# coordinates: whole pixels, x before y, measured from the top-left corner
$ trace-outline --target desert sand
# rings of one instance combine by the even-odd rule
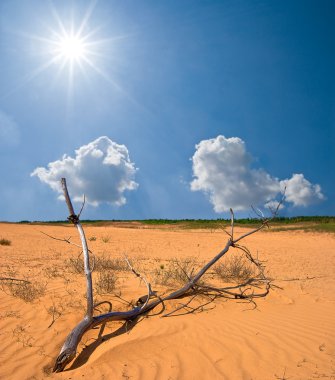
[[[108,323],[103,333],[104,341],[97,341],[99,330],[93,330],[84,335],[75,360],[61,373],[52,373],[51,369],[67,334],[82,318],[85,312],[85,281],[82,275],[71,273],[67,259],[78,257],[80,248],[49,238],[40,231],[59,238],[70,238],[72,242],[80,243],[73,226],[22,225],[2,223],[0,227],[0,237],[11,240],[11,246],[0,246],[0,276],[26,278],[34,283],[42,294],[36,299],[29,303],[12,294],[5,285],[1,291],[0,318],[1,347],[0,352],[0,379],[7,379],[160,379],[164,380],[231,379],[267,380],[276,379],[304,380],[311,379],[335,379],[335,235],[300,231],[280,232],[262,231],[245,239],[243,244],[248,246],[255,255],[266,262],[268,273],[278,287],[273,289],[267,297],[258,299],[256,310],[249,303],[220,299],[209,305],[202,312],[175,317],[163,318],[159,315],[144,318],[134,326],[127,326],[120,335],[115,333],[123,323]],[[85,228],[90,248],[97,257],[104,256],[121,257],[124,252],[149,279],[153,271],[163,267],[169,259],[195,257],[201,262],[208,260],[224,247],[227,237],[222,231],[184,230],[145,228],[99,227],[89,226]],[[122,290],[122,298],[135,300],[146,293],[144,284],[130,274],[119,273],[117,288]],[[126,306],[114,299],[112,308],[125,310]],[[174,300],[167,306],[170,311],[182,301]],[[247,231],[237,227],[235,234]],[[107,298],[99,295],[98,300]]]

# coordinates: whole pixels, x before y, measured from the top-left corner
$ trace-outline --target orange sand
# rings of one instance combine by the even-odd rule
[[[250,311],[250,304],[219,300],[202,313],[166,318],[155,316],[143,320],[127,332],[116,336],[111,335],[122,325],[114,322],[107,325],[104,333],[106,340],[97,344],[98,329],[84,335],[76,359],[63,373],[53,374],[50,369],[67,335],[84,314],[84,281],[81,276],[68,273],[62,277],[46,276],[55,268],[60,268],[64,260],[78,255],[78,248],[49,238],[38,231],[59,237],[73,236],[72,241],[78,242],[75,227],[0,224],[0,237],[12,240],[12,246],[0,246],[0,277],[10,273],[15,277],[27,277],[40,283],[47,283],[47,290],[44,296],[29,304],[1,290],[0,319],[1,348],[0,353],[0,379],[147,379],[177,380],[184,379],[242,379],[265,380],[287,378],[291,380],[335,379],[335,235],[300,232],[259,232],[243,241],[261,259],[267,260],[267,268],[279,287],[257,302],[259,308]],[[134,229],[115,227],[86,227],[87,237],[96,237],[96,241],[90,242],[90,247],[96,256],[107,254],[119,256],[125,253],[147,272],[170,258],[195,256],[201,261],[208,260],[224,246],[227,236],[221,232],[162,229]],[[119,278],[119,285],[124,288],[123,297],[135,299],[145,294],[145,287],[136,279]],[[48,310],[53,305],[58,308],[63,303],[64,308],[59,319],[49,328],[52,318]],[[116,310],[122,306],[118,303],[112,303]],[[247,230],[236,229],[236,233]],[[176,307],[179,301],[173,301]]]

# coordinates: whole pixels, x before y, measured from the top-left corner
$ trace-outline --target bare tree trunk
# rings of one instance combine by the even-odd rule
[[[70,214],[68,218],[76,227],[78,231],[80,238],[82,246],[84,258],[84,269],[86,277],[87,291],[87,296],[86,294],[87,302],[87,309],[85,318],[92,321],[93,313],[93,296],[92,277],[92,273],[90,268],[90,264],[89,253],[87,242],[83,228],[79,221],[79,217],[75,214],[71,200],[69,195],[65,178],[62,178],[61,181],[63,191],[65,198],[66,203]]]

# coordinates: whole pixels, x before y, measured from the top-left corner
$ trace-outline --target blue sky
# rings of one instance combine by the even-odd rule
[[[227,207],[233,206],[240,217],[250,216],[250,203],[260,207],[279,198],[286,183],[288,201],[281,211],[281,215],[335,215],[335,148],[335,46],[334,1],[137,1],[1,0],[0,7],[0,159],[2,177],[0,184],[0,221],[64,219],[67,215],[66,207],[58,197],[55,181],[58,175],[73,173],[68,179],[70,192],[79,199],[84,191],[89,199],[82,218],[107,219],[182,218],[224,218],[228,216]],[[81,38],[87,36],[84,58],[74,62],[71,77],[69,58],[56,58],[55,41],[62,44],[61,27],[69,34],[72,26],[76,32],[83,23]]]

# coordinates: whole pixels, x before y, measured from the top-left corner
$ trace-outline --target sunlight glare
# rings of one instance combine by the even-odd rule
[[[82,39],[75,36],[65,36],[59,41],[58,48],[58,52],[61,57],[67,60],[73,61],[74,60],[78,61],[84,58],[85,56],[85,44],[83,40]]]

